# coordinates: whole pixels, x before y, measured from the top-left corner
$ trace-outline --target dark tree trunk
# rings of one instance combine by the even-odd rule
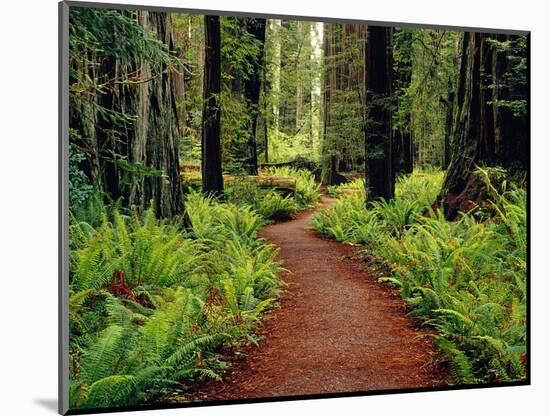
[[[452,129],[453,114],[454,104],[454,99],[455,93],[451,90],[448,95],[446,102],[445,100],[446,110],[445,125],[444,142],[443,169],[447,169],[449,165],[451,158]]]
[[[390,104],[392,84],[392,28],[368,26],[367,30],[366,63],[366,104],[367,110],[365,132],[365,147],[366,161],[365,165],[367,194],[370,201],[377,198],[390,199],[394,197],[394,191],[395,179],[392,152],[392,143],[393,139]]]
[[[489,164],[495,164],[495,145],[494,116],[493,107],[491,104],[493,97],[493,91],[490,87],[492,83],[493,51],[488,40],[491,37],[487,36],[481,38],[480,53],[480,130],[480,142],[478,158]]]
[[[267,80],[265,75],[263,81],[262,79],[263,93],[264,108],[263,117],[264,143],[264,162],[269,164],[269,124],[268,126],[269,120],[269,104],[267,88]]]
[[[82,107],[73,114],[72,127],[80,125],[79,129],[88,142],[87,146],[94,157],[90,158],[90,176],[97,189],[106,193],[110,200],[121,200],[125,206],[133,205],[142,210],[152,205],[157,216],[168,218],[184,213],[179,171],[179,124],[173,88],[176,82],[174,72],[164,64],[159,68],[152,69],[146,58],[130,57],[123,62],[97,52],[90,60],[101,63],[97,67],[89,69],[89,77],[106,83],[108,93],[99,95],[96,104],[105,110],[99,111],[95,105]],[[138,11],[136,18],[139,24],[173,50],[170,14],[145,11]],[[121,121],[120,116],[115,120],[114,113],[137,117]],[[112,79],[131,81],[108,84]],[[80,118],[82,122],[74,124],[75,118]],[[95,128],[85,127],[95,123]],[[83,69],[74,68],[77,72]]]
[[[454,108],[452,157],[440,196],[447,219],[454,219],[459,211],[465,211],[480,203],[485,196],[483,188],[473,173],[476,165],[489,165],[497,163],[507,168],[518,167],[525,167],[527,162],[527,144],[526,117],[515,115],[509,107],[497,105],[497,101],[505,102],[513,97],[519,98],[527,96],[525,90],[516,95],[508,75],[513,72],[509,58],[513,51],[499,51],[492,49],[491,40],[495,38],[500,41],[511,40],[507,37],[467,32],[464,36],[461,48],[461,65]]]
[[[529,127],[526,115],[515,115],[512,108],[505,106],[492,106],[495,135],[495,156],[496,162],[506,167],[525,170],[527,168],[528,152]],[[493,101],[509,101],[527,98],[527,89],[526,84],[513,84],[508,77],[513,73],[513,59],[520,58],[522,52],[525,57],[527,52],[499,51],[494,50],[491,72],[493,76],[492,81],[493,85],[492,96]],[[497,35],[496,39],[501,42],[508,42],[512,44],[518,41],[518,35]],[[526,72],[523,77],[527,78]]]
[[[179,166],[179,142],[180,134],[176,99],[173,93],[174,79],[178,74],[169,70],[164,66],[160,69],[163,75],[155,78],[149,65],[144,63],[141,69],[143,78],[151,78],[151,81],[140,85],[139,95],[149,99],[140,101],[138,115],[145,115],[139,118],[136,127],[136,140],[130,143],[130,149],[132,159],[162,171],[165,177],[147,177],[133,184],[130,195],[130,203],[143,206],[154,200],[157,212],[164,217],[169,217],[183,212],[183,207]],[[153,12],[142,12],[141,23],[147,28],[155,32],[161,41],[167,45],[170,51],[174,49],[171,34],[171,20],[169,14]]]
[[[221,45],[220,22],[218,16],[205,16],[205,59],[203,89],[202,147],[202,184],[203,192],[219,195],[223,194],[223,183],[221,158],[220,125],[221,118],[220,105],[221,79]]]
[[[402,138],[402,142],[401,140],[403,158],[402,171],[405,173],[412,173],[414,165],[413,160],[413,140],[410,128],[404,132],[401,132]],[[410,115],[411,114],[407,115],[409,125],[410,127]]]
[[[256,131],[259,112],[259,106],[260,91],[264,66],[264,51],[266,27],[266,19],[260,19],[246,18],[245,23],[246,31],[252,35],[260,44],[260,50],[257,59],[252,64],[252,69],[251,73],[244,83],[244,94],[250,113],[250,117],[249,136],[247,142],[249,157],[248,167],[250,175],[258,175],[257,144],[257,136]]]
[[[455,218],[462,201],[461,194],[465,189],[475,165],[478,161],[479,149],[481,141],[480,98],[481,91],[480,84],[480,59],[481,37],[479,33],[464,32],[461,50],[461,60],[457,96],[455,107],[456,112],[453,127],[454,142],[451,162],[448,169],[442,191],[443,205],[447,218]]]
[[[412,78],[412,65],[414,36],[411,30],[404,29],[394,36],[395,43],[394,48],[395,52],[399,54],[399,59],[394,67],[394,93],[396,97],[397,105],[401,105],[402,97],[406,94],[406,90],[410,85]],[[412,145],[411,122],[410,112],[408,112],[395,130],[394,145],[394,152],[395,168],[397,172],[410,173],[413,171],[413,158]]]

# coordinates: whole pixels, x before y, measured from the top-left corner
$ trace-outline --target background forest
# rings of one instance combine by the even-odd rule
[[[527,183],[529,127],[528,118],[528,38],[523,35],[497,34],[285,20],[70,7],[70,166],[70,408],[90,408],[191,400],[194,385],[207,379],[222,380],[230,355],[246,344],[259,342],[255,330],[264,312],[273,309],[284,285],[277,247],[257,234],[263,226],[317,206],[325,194],[336,199],[331,206],[317,211],[311,223],[319,234],[358,245],[380,282],[397,288],[412,314],[433,331],[438,363],[449,371],[449,384],[475,384],[524,380],[526,376]]]

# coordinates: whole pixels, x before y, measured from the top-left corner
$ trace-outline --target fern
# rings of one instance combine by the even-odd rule
[[[70,311],[71,321],[71,405],[89,408],[135,404],[163,396],[166,392],[198,377],[218,379],[227,366],[218,358],[221,347],[226,349],[246,340],[254,342],[253,329],[263,311],[272,306],[282,283],[278,277],[282,267],[276,260],[276,249],[264,240],[257,238],[257,232],[265,221],[249,207],[220,202],[191,193],[187,202],[192,227],[183,231],[178,224],[158,220],[151,209],[141,215],[132,210],[126,216],[116,210],[103,213],[100,227],[80,233],[72,254]],[[115,279],[120,271],[125,281]]]
[[[115,370],[116,365],[124,351],[124,337],[123,339],[124,330],[121,326],[115,325],[111,325],[101,332],[97,340],[84,354],[81,362],[82,374],[82,378],[87,384],[91,384],[98,380],[112,375]]]
[[[443,173],[435,171],[419,171],[399,179],[396,188],[396,198],[392,201],[371,203],[368,210],[365,206],[364,193],[341,194],[339,201],[331,208],[317,213],[312,222],[318,232],[329,235],[340,241],[366,244],[369,251],[384,262],[391,273],[380,280],[400,287],[401,296],[407,301],[413,313],[438,331],[438,345],[450,363],[458,382],[469,383],[517,380],[525,377],[525,369],[521,358],[524,351],[526,332],[526,195],[524,190],[504,181],[498,186],[493,186],[492,180],[503,177],[503,171],[482,169],[477,172],[484,180],[493,200],[483,223],[465,213],[455,222],[447,222],[441,210],[434,211],[431,207],[442,184]]]

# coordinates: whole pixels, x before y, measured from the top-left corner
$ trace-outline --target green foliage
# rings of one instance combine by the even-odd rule
[[[370,104],[366,99],[365,83],[363,75],[365,70],[364,50],[366,35],[364,27],[332,23],[324,25],[324,50],[322,71],[323,77],[323,121],[322,150],[321,157],[323,182],[328,184],[336,160],[336,169],[344,170],[358,170],[364,161],[365,155],[365,145],[364,134],[366,122],[365,116],[366,104]]]
[[[244,341],[255,341],[253,329],[261,313],[273,304],[281,284],[277,276],[281,266],[275,261],[276,250],[263,240],[256,237],[263,220],[248,207],[220,202],[191,193],[186,203],[191,227],[184,231],[178,223],[157,220],[151,208],[141,216],[135,212],[126,217],[117,210],[103,212],[101,225],[97,228],[81,222],[73,225],[70,276],[71,405],[76,409],[139,404],[162,396],[173,390],[183,390],[196,378],[218,378],[227,367],[218,354]]]
[[[282,176],[293,177],[296,181],[296,202],[298,209],[310,208],[314,206],[319,202],[321,195],[320,184],[316,183],[314,175],[309,171],[305,169],[297,169],[289,167],[271,167],[265,169],[262,174],[269,176]]]
[[[76,247],[71,252],[72,266],[71,283],[76,290],[84,290],[90,288],[99,288],[113,282],[113,276],[116,271],[122,271],[128,284],[132,285],[157,284],[164,286],[175,284],[184,284],[191,274],[198,273],[195,257],[199,256],[201,250],[194,241],[182,239],[180,227],[176,224],[158,223],[152,209],[148,209],[143,218],[134,210],[128,219],[115,210],[112,220],[105,214],[101,226],[88,238],[81,241],[82,247]],[[75,227],[74,232],[83,233],[82,227],[78,232]]]
[[[524,117],[527,113],[526,87],[527,85],[527,36],[514,36],[504,42],[497,39],[486,39],[490,46],[495,50],[497,54],[505,54],[507,60],[509,64],[506,72],[496,81],[496,85],[490,85],[500,90],[507,88],[516,92],[507,99],[501,99],[490,101],[493,105],[510,109],[515,117]]]
[[[327,192],[330,196],[335,198],[340,196],[348,191],[355,192],[360,192],[365,190],[365,183],[364,178],[356,178],[352,180],[352,181],[338,185],[331,185],[327,186]]]
[[[427,210],[434,201],[443,181],[443,172],[429,169],[416,171],[410,175],[399,178],[396,184],[396,198],[390,201],[373,201],[368,210],[366,209],[364,179],[357,179],[350,183],[329,187],[329,195],[340,197],[339,202],[329,209],[318,213],[313,219],[313,223],[318,232],[329,235],[342,242],[364,243],[374,245],[387,238],[388,234],[395,236],[399,236],[409,227],[414,224],[420,215]]]
[[[78,147],[71,142],[69,146],[69,205],[72,207],[79,207],[85,204],[88,199],[93,192],[93,187],[89,182],[88,178],[82,170],[80,166],[80,163],[85,160],[85,156],[78,148]],[[73,135],[74,130],[70,130],[70,134]]]
[[[497,382],[522,379],[526,376],[524,360],[526,337],[526,191],[504,182],[498,186],[493,185],[488,178],[496,176],[487,169],[478,169],[477,173],[485,180],[492,197],[484,223],[465,213],[455,222],[446,222],[441,211],[435,212],[430,208],[442,183],[442,173],[434,171],[417,172],[398,181],[395,199],[389,202],[374,202],[366,209],[363,194],[354,193],[343,197],[331,208],[316,215],[313,220],[316,230],[343,242],[368,243],[369,251],[384,261],[390,275],[380,280],[401,288],[401,296],[409,303],[412,312],[424,320],[425,324],[437,329],[436,342],[440,349],[440,355],[449,362],[457,383]]]
[[[342,198],[332,208],[318,212],[312,219],[312,223],[318,232],[332,237],[341,242],[351,242],[375,244],[379,239],[383,239],[386,227],[379,219],[377,213],[373,210],[365,210],[365,193],[352,193],[347,196]]]
[[[412,40],[402,34],[397,45],[399,49],[398,59],[412,61],[412,77],[409,86],[401,86],[397,103],[399,106],[395,114],[398,125],[405,125],[413,134],[416,149],[415,164],[422,167],[433,166],[441,166],[444,158],[444,140],[446,125],[446,118],[450,103],[449,101],[450,93],[456,90],[455,85],[458,78],[458,69],[456,48],[459,36],[459,32],[435,30],[414,30]]]
[[[271,130],[269,133],[269,148],[270,162],[289,162],[297,158],[312,158],[316,159],[318,154],[319,150],[313,142],[309,134],[300,133],[293,135],[288,134],[281,131]]]
[[[240,206],[247,206],[267,221],[281,219],[285,219],[289,218],[291,214],[297,211],[298,207],[294,198],[290,195],[283,197],[277,191],[263,189],[255,183],[243,177],[242,179],[238,178],[229,186],[227,186],[225,194],[228,201]]]
[[[264,195],[263,199],[260,200],[255,209],[257,212],[265,218],[270,220],[281,219],[285,219],[290,217],[290,215],[298,210],[298,207],[294,199],[289,195],[283,198],[278,192],[272,191]]]

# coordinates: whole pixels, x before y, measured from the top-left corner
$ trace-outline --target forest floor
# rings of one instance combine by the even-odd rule
[[[198,386],[193,395],[193,400],[224,400],[346,392],[361,392],[438,386],[449,384],[446,372],[431,362],[435,348],[429,338],[419,336],[426,334],[406,312],[406,306],[395,290],[379,283],[362,261],[356,247],[324,238],[316,234],[309,223],[316,210],[329,207],[335,200],[324,196],[319,207],[299,214],[292,220],[269,225],[262,230],[260,235],[280,248],[279,257],[287,271],[282,277],[287,284],[280,298],[280,307],[267,316],[259,330],[262,339],[258,346],[250,346],[233,362],[222,383],[214,381]]]

